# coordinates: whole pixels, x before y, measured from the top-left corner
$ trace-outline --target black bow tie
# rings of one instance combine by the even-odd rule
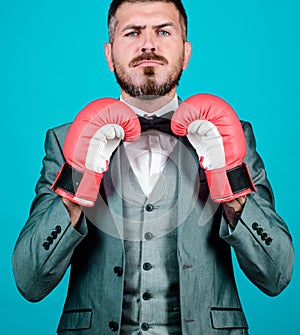
[[[167,113],[160,117],[155,116],[145,117],[139,117],[139,121],[140,121],[142,132],[152,129],[164,132],[170,135],[175,136],[171,129],[170,122],[170,120],[174,112],[172,111],[168,113]]]

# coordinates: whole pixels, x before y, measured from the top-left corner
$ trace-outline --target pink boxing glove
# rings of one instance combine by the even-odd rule
[[[243,160],[246,154],[246,142],[241,123],[232,107],[223,100],[215,96],[207,94],[197,94],[187,99],[178,107],[173,116],[171,122],[171,129],[177,135],[182,136],[186,136],[196,151],[198,155],[201,167],[204,169],[210,191],[211,198],[217,202],[227,202],[256,190],[246,164]]]
[[[121,140],[128,141],[134,141],[138,139],[141,131],[140,123],[135,113],[124,103],[118,100],[110,98],[104,98],[93,101],[89,104],[77,115],[68,132],[65,141],[63,151],[66,161],[57,175],[51,189],[61,196],[73,202],[83,206],[92,207],[97,198],[104,173],[108,170],[108,166],[111,155],[120,143]]]

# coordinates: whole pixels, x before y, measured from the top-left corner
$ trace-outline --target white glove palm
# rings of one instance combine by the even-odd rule
[[[216,169],[224,167],[226,163],[223,142],[222,138],[217,128],[214,124],[209,121],[205,120],[196,120],[189,125],[187,137],[190,142],[196,151],[198,155],[202,168],[209,170]]]
[[[125,135],[124,131],[122,127],[116,124],[107,124],[99,129],[90,140],[85,165],[87,169],[100,173],[107,171],[109,161],[111,156],[114,151],[118,146]]]

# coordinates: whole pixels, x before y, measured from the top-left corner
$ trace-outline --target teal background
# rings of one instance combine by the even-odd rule
[[[0,250],[0,334],[48,335],[55,333],[67,289],[67,278],[43,301],[35,304],[25,301],[16,289],[11,268],[11,257],[15,241],[27,217],[41,165],[45,132],[49,128],[72,120],[78,111],[93,99],[106,96],[118,97],[119,93],[114,77],[107,68],[102,45],[107,41],[106,18],[109,0],[70,1],[0,0],[0,89],[1,129],[0,133],[1,155],[1,188],[0,197],[1,219]],[[300,37],[300,2],[295,0],[280,1],[276,0],[228,1],[220,0],[190,1],[184,0],[189,17],[189,39],[193,44],[192,60],[181,81],[178,92],[183,99],[194,93],[207,92],[219,95],[232,104],[241,118],[252,122],[257,140],[259,153],[263,157],[276,198],[276,207],[279,214],[284,217],[293,235],[296,252],[296,261],[293,279],[288,288],[278,297],[270,298],[263,294],[248,281],[236,265],[236,275],[242,302],[250,325],[250,334],[295,335],[300,334],[299,317],[299,288],[300,272],[298,259],[300,226],[297,212],[299,205],[299,113]]]

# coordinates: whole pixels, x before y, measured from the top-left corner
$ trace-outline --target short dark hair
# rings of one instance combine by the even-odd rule
[[[142,3],[154,1],[152,2],[158,2],[173,3],[179,12],[180,16],[180,20],[183,38],[183,40],[186,40],[187,34],[187,23],[188,25],[187,15],[184,7],[181,0],[113,0],[110,5],[110,6],[108,14],[108,24],[109,38],[110,42],[113,42],[113,40],[115,29],[117,23],[116,18],[116,13],[118,8],[124,3]]]

